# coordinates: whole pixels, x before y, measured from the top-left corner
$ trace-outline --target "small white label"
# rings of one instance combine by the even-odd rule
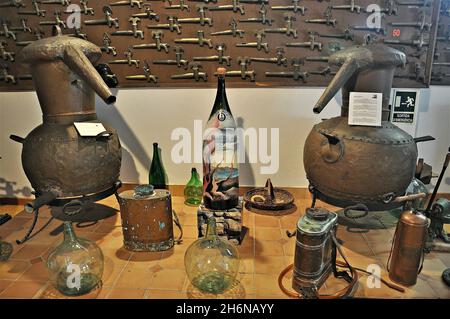
[[[382,110],[382,93],[362,92],[351,92],[350,91],[348,125],[375,126],[381,126]]]
[[[74,122],[74,125],[81,137],[93,137],[97,136],[101,133],[106,131],[106,130],[102,123],[82,122]],[[109,134],[105,133],[105,137]]]

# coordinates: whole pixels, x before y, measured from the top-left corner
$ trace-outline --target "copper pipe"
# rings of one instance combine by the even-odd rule
[[[403,196],[399,196],[397,197],[392,201],[397,202],[413,201],[413,200],[426,197],[426,194],[424,193],[418,193],[416,194],[412,194]]]
[[[99,74],[92,65],[88,58],[86,57],[80,49],[72,46],[67,46],[64,51],[63,60],[66,65],[75,73],[79,76],[90,85],[95,92],[108,104],[112,104],[116,101],[116,97],[112,94],[108,87]]]
[[[317,102],[313,109],[314,113],[320,113],[326,106],[329,102],[341,88],[354,74],[358,70],[358,65],[354,59],[350,58],[350,59],[346,60],[339,70],[333,78],[328,86],[322,95]]]
[[[33,201],[28,203],[24,206],[26,212],[31,213],[35,211],[41,207],[50,203],[57,198],[58,194],[54,192],[47,192],[38,197]]]

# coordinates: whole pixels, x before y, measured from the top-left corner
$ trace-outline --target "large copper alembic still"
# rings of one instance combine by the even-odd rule
[[[93,65],[101,56],[101,49],[90,42],[71,36],[57,35],[33,42],[22,50],[22,60],[30,64],[32,75],[43,116],[43,123],[30,132],[25,139],[11,134],[12,139],[23,144],[22,157],[23,168],[35,192],[36,199],[25,206],[27,211],[36,212],[43,205],[68,206],[78,206],[86,200],[96,201],[115,193],[120,184],[119,177],[121,162],[121,148],[118,136],[114,129],[104,124],[105,130],[96,136],[80,136],[73,122],[85,122],[99,123],[95,110],[95,92],[108,104],[114,103],[116,99],[95,69]]]
[[[414,175],[418,153],[416,142],[424,139],[416,139],[389,121],[390,113],[389,104],[391,87],[395,69],[406,63],[406,57],[404,53],[381,44],[374,43],[362,46],[353,46],[335,53],[329,57],[329,65],[341,66],[340,68],[314,107],[314,113],[320,113],[338,91],[342,88],[342,101],[341,116],[332,118],[315,125],[306,140],[304,147],[304,165],[307,177],[310,183],[310,189],[315,197],[333,205],[344,207],[356,204],[364,204],[371,210],[384,210],[400,206],[393,199],[404,194]],[[351,92],[373,92],[382,93],[382,123],[380,127],[348,125],[349,97]]]

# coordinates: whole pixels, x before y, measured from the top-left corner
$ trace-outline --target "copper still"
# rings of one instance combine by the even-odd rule
[[[133,190],[129,190],[122,192],[117,196],[120,206],[124,243],[125,248],[132,251],[162,251],[167,250],[173,247],[174,243],[181,243],[182,231],[177,215],[172,209],[171,196],[170,192],[164,189],[154,189],[152,185],[139,185]],[[180,228],[180,237],[174,240],[173,225],[173,221]]]
[[[353,46],[333,54],[329,59],[329,64],[341,67],[314,107],[314,113],[320,113],[337,92],[342,88],[342,101],[341,116],[329,119],[315,125],[306,139],[304,149],[304,165],[307,177],[310,183],[310,189],[317,198],[336,206],[345,207],[357,204],[364,204],[371,210],[384,210],[400,206],[393,199],[404,194],[414,175],[417,156],[417,148],[415,139],[389,121],[390,112],[389,107],[390,94],[395,68],[405,64],[406,58],[404,53],[381,44],[371,44],[364,46]],[[354,126],[348,124],[349,97],[350,92],[373,92],[382,93],[382,127]],[[420,141],[428,139],[416,139]]]
[[[61,35],[59,28],[55,27],[58,35],[33,42],[22,50],[22,61],[29,63],[36,90],[43,116],[43,123],[30,132],[25,139],[11,134],[10,138],[23,144],[22,163],[25,173],[35,191],[36,200],[25,205],[26,210],[37,214],[39,207],[48,204],[55,206],[69,205],[82,206],[83,202],[90,200],[95,201],[111,195],[120,187],[119,177],[121,162],[121,146],[116,131],[108,125],[104,125],[106,131],[96,136],[81,137],[73,122],[85,122],[99,123],[95,110],[95,92],[108,104],[114,103],[116,99],[93,66],[101,56],[101,49],[90,42],[74,37]]]
[[[388,262],[388,269],[390,279],[405,286],[411,286],[416,284],[418,275],[421,271],[425,254],[425,247],[428,233],[429,221],[425,215],[418,211],[413,210],[411,205],[407,203],[398,221]],[[405,196],[405,198],[416,197],[426,196],[423,192],[415,195]]]
[[[73,122],[98,122],[95,110],[95,92],[108,104],[114,103],[116,99],[93,66],[102,54],[100,48],[90,42],[71,36],[58,35],[33,42],[22,50],[22,61],[29,63],[43,115],[43,123],[30,132],[25,139],[12,135],[11,139],[23,143],[22,160],[23,168],[38,198],[45,199],[45,203],[32,203],[27,206],[29,210],[57,199],[75,198],[81,196],[86,197],[96,194],[104,194],[103,198],[110,195],[115,191],[114,184],[118,181],[121,162],[121,148],[118,136],[114,129],[106,125],[104,134],[93,137],[80,137]]]

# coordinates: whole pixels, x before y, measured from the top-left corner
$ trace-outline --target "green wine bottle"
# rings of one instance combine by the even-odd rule
[[[196,206],[200,204],[202,200],[203,190],[203,184],[196,169],[197,168],[192,168],[191,173],[191,177],[184,189],[185,204],[187,205]]]
[[[155,189],[168,189],[167,184],[166,173],[161,159],[160,150],[158,147],[158,143],[153,143],[153,156],[150,168],[149,175],[149,184],[153,185]]]
[[[239,191],[239,179],[237,157],[237,145],[236,124],[228,104],[225,88],[225,68],[218,68],[217,72],[218,76],[218,86],[214,105],[207,123],[203,141],[203,202],[206,207],[213,210],[226,210],[236,207],[238,203]]]

